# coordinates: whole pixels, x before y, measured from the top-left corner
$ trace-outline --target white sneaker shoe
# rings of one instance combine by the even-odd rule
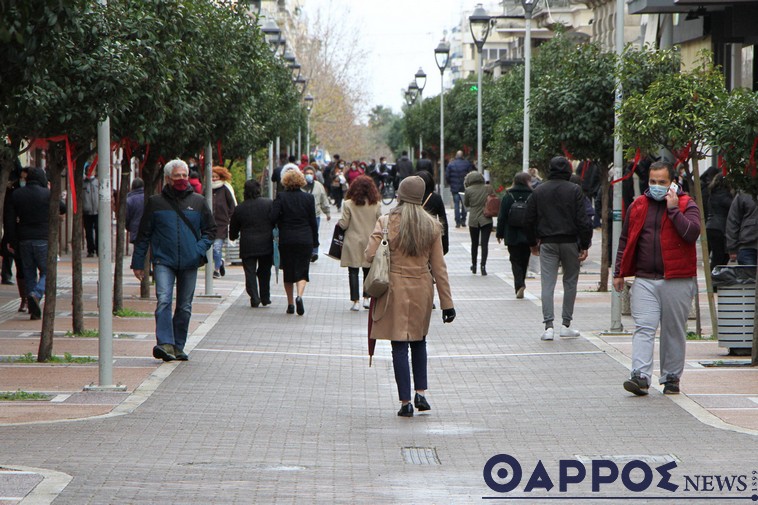
[[[352,311],[360,311],[360,306],[359,302],[354,302],[351,308],[349,309]]]
[[[365,309],[369,309],[370,307],[370,298],[364,297],[363,300],[363,308]]]
[[[545,330],[541,337],[541,340],[546,341],[552,341],[554,338],[554,327],[553,329],[552,327]]]
[[[564,325],[561,328],[560,333],[560,337],[563,338],[576,338],[580,337],[580,333],[578,330],[572,329]]]

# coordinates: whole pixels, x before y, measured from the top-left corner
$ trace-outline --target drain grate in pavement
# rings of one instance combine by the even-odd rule
[[[440,461],[435,448],[423,447],[404,447],[400,449],[404,462],[409,464],[424,465],[441,465]]]

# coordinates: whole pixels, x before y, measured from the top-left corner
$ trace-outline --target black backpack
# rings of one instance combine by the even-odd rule
[[[508,225],[512,227],[524,227],[526,219],[527,205],[527,199],[521,201],[515,199],[514,195],[510,195],[514,198],[514,202],[510,207],[508,215],[507,220]]]

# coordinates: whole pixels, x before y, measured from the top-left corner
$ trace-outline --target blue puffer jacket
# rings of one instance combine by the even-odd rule
[[[464,158],[455,158],[449,163],[445,173],[445,177],[452,193],[457,193],[465,191],[464,181],[467,174],[473,170],[473,166],[470,161]]]
[[[191,186],[186,191],[179,193],[169,186],[165,186],[161,194],[150,197],[142,218],[130,268],[139,270],[143,269],[148,246],[151,246],[152,262],[178,270],[196,268],[200,266],[200,260],[211,246],[216,232],[216,225],[210,209],[201,195],[195,193]],[[174,200],[198,233],[193,232],[179,216],[168,200]]]

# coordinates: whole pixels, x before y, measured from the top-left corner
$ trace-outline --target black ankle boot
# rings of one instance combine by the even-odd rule
[[[476,265],[474,264],[472,264],[471,268],[471,272],[475,274],[476,272]]]
[[[480,267],[482,277],[487,275],[486,268],[484,264],[483,263]]]

